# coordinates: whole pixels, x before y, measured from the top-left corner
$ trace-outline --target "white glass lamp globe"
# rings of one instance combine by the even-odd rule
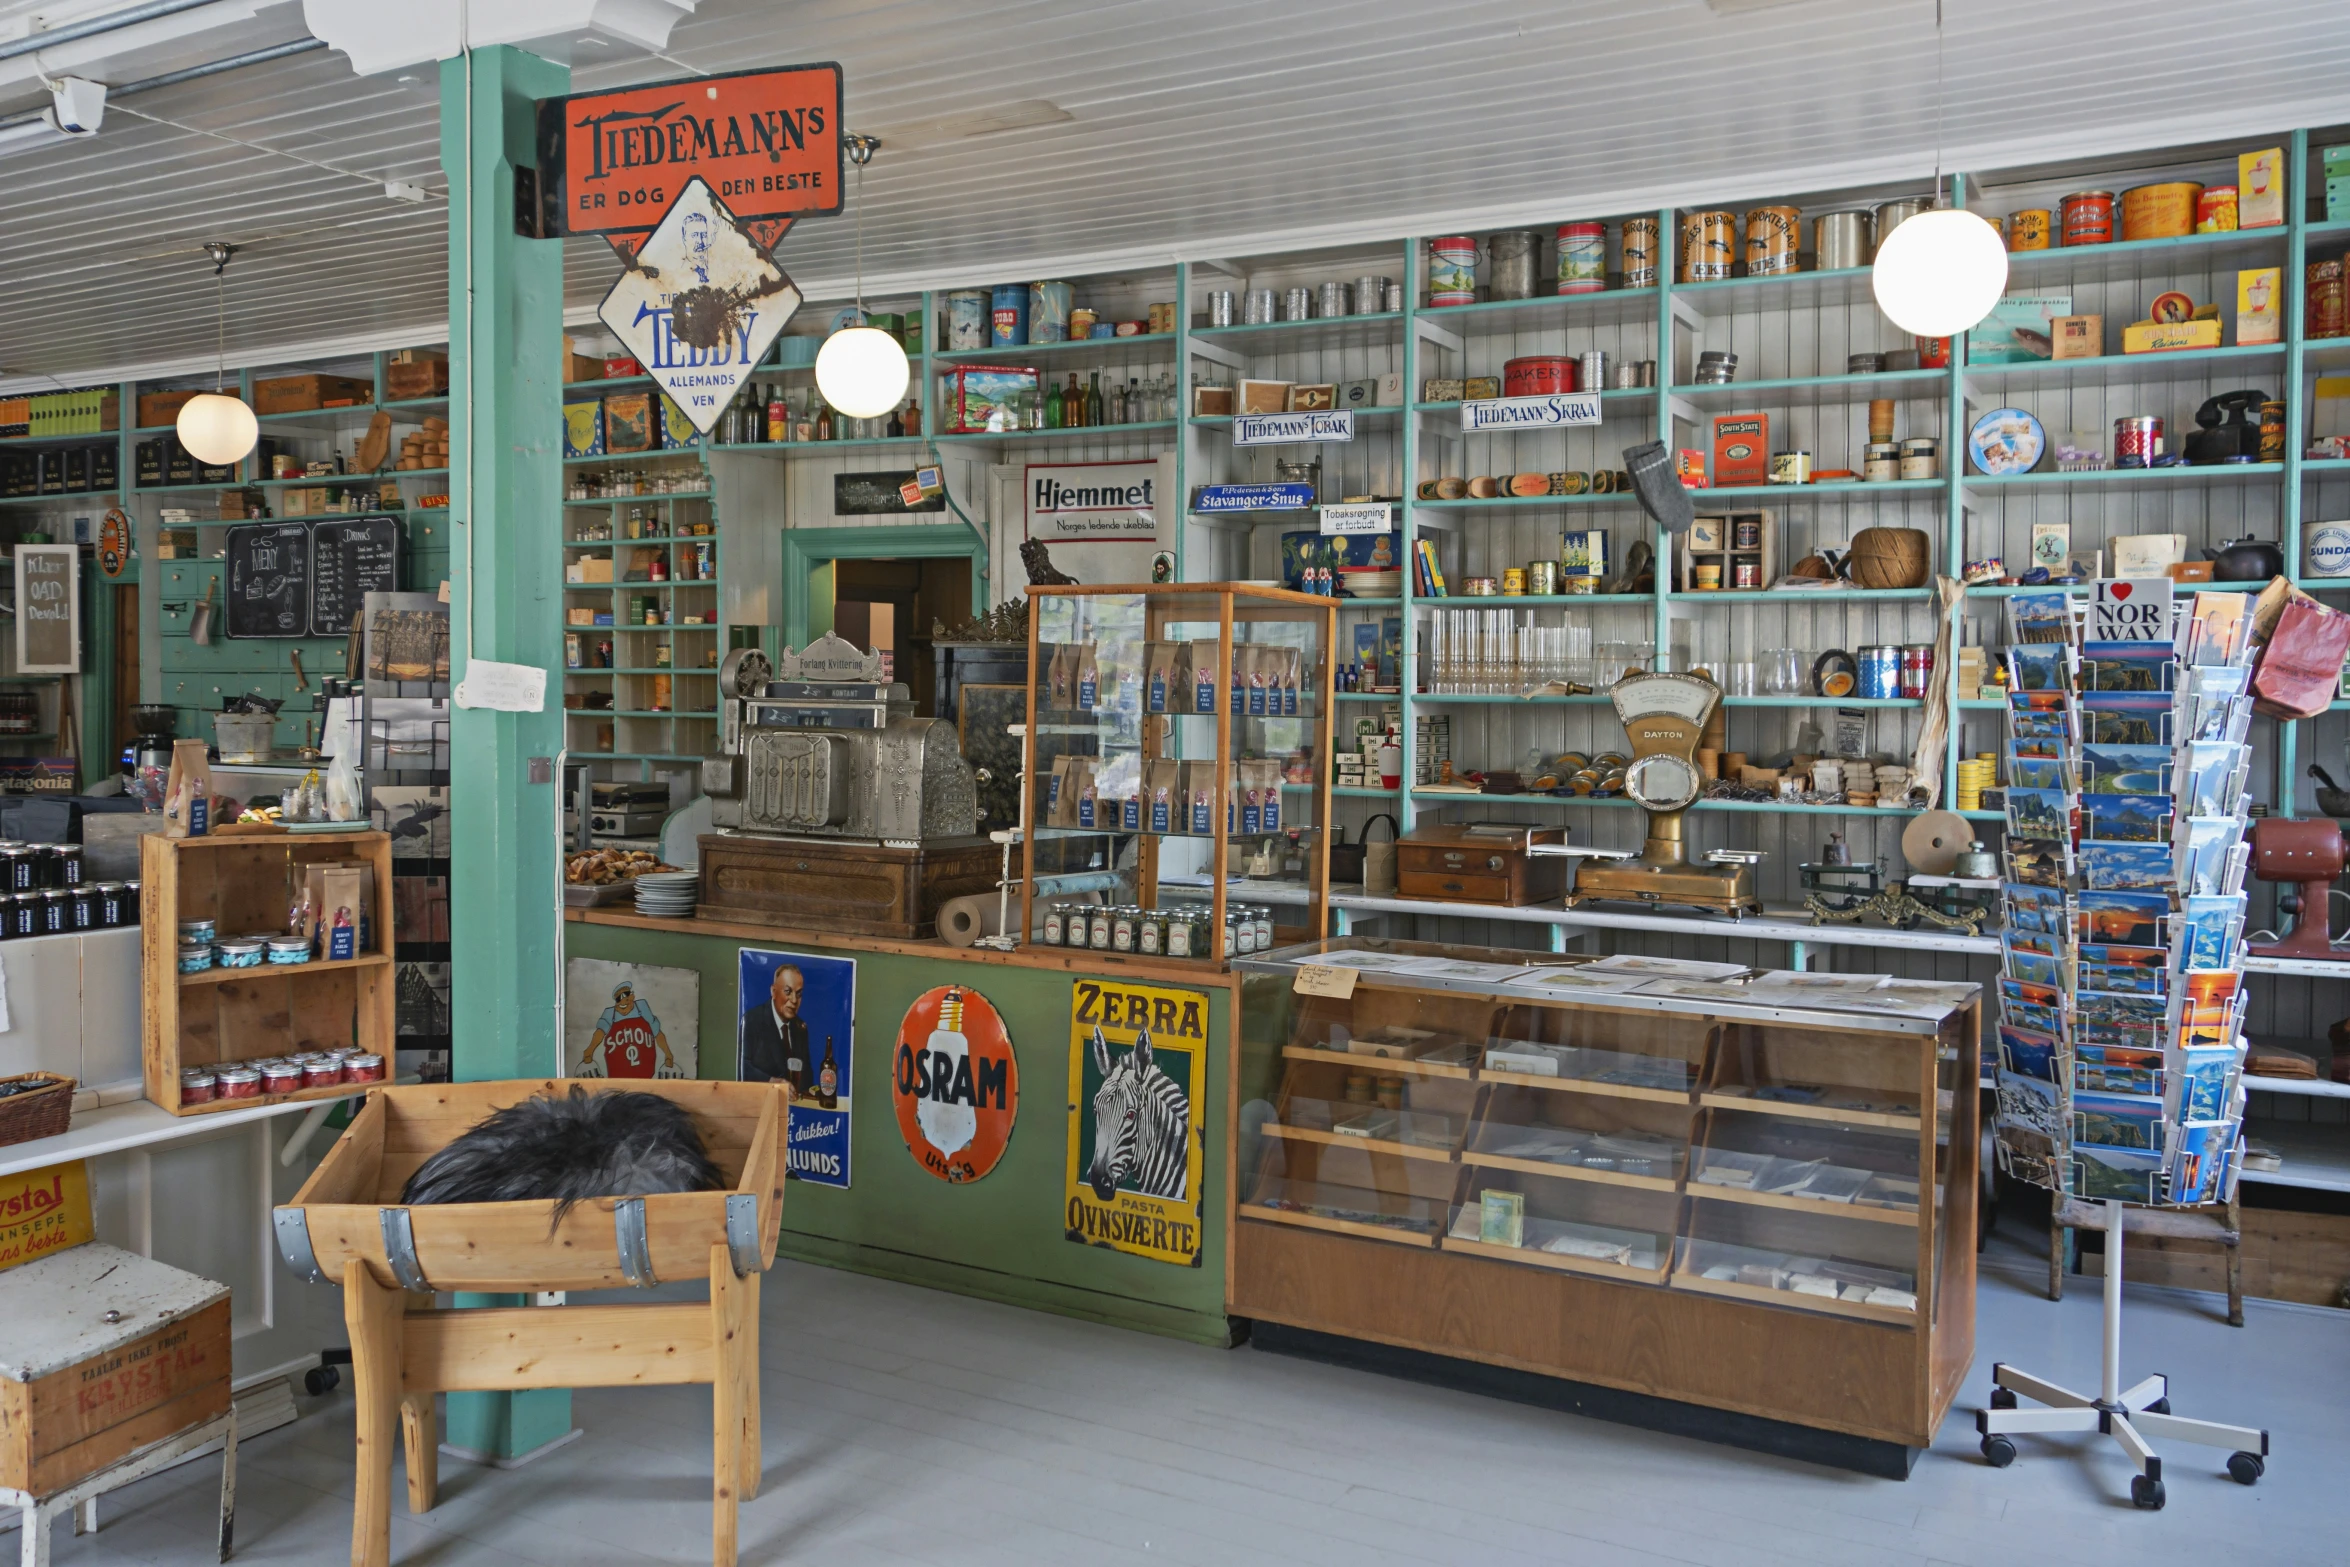
[[[251,408],[238,397],[213,393],[197,395],[183,406],[176,420],[176,434],[182,446],[200,463],[223,467],[241,460],[257,446],[257,421]]]
[[[1903,221],[1881,242],[1873,265],[1872,284],[1877,306],[1899,329],[1923,337],[1948,337],[1969,330],[1986,317],[2002,295],[2008,276],[2008,255],[1998,231],[1977,214],[1961,209],[1936,207]]]
[[[850,326],[832,334],[821,347],[814,366],[818,388],[828,403],[841,413],[854,418],[875,418],[892,412],[903,397],[909,384],[909,363],[902,345],[893,335],[869,326]]]

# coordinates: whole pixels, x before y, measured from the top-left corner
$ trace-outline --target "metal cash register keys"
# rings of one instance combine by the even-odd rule
[[[1702,777],[1694,757],[1705,726],[1721,703],[1721,691],[1709,680],[1688,674],[1656,673],[1629,676],[1612,687],[1612,699],[1631,745],[1632,761],[1625,774],[1625,793],[1648,812],[1648,832],[1643,851],[1637,857],[1605,858],[1581,850],[1574,886],[1561,902],[1569,908],[1596,901],[1631,901],[1692,907],[1736,916],[1762,912],[1753,873],[1760,854],[1717,849],[1704,864],[1690,864],[1682,831],[1684,813],[1702,794]]]

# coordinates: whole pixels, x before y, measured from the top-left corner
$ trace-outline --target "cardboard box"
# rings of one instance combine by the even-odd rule
[[[173,426],[181,409],[191,400],[203,392],[201,388],[144,393],[139,396],[137,403],[137,418],[141,428],[160,428]]]
[[[1401,406],[1404,401],[1403,378],[1401,372],[1386,372],[1377,377],[1377,391],[1375,401],[1376,406]]]
[[[611,556],[589,555],[573,562],[566,581],[582,584],[611,584],[614,580],[614,562]]]
[[[2241,269],[2237,274],[2237,325],[2236,340],[2239,346],[2270,345],[2281,341],[2282,319],[2282,273],[2279,267]]]
[[[1710,483],[1717,487],[1760,486],[1768,481],[1769,454],[1769,416],[1765,412],[1717,415],[1712,422],[1713,439]]]
[[[2124,329],[2123,350],[2125,354],[2220,347],[2221,325],[2217,320],[2193,320],[2179,323],[2136,322]]]
[[[2103,319],[2101,314],[2057,316],[2048,322],[2052,344],[2052,358],[2059,361],[2103,357]]]
[[[2283,148],[2272,148],[2238,155],[2239,228],[2248,229],[2284,225],[2286,183]]]
[[[573,338],[568,334],[564,334],[561,341],[560,361],[562,368],[562,378],[565,382],[598,380],[603,378],[603,359],[575,353]]]
[[[637,377],[645,373],[640,362],[633,357],[625,355],[605,356],[601,362],[603,378],[616,379]]]
[[[448,362],[445,356],[420,350],[404,350],[409,357],[404,359],[396,357],[387,361],[385,376],[386,395],[391,401],[445,395],[449,388]]]
[[[349,377],[313,373],[256,380],[253,384],[253,409],[258,416],[372,404],[375,393],[373,382]]]
[[[588,398],[566,401],[564,405],[563,457],[578,458],[600,456],[605,454],[603,407],[601,399]]]
[[[1236,413],[1242,415],[1279,413],[1288,411],[1288,397],[1293,383],[1282,381],[1244,379],[1238,383]]]
[[[1336,388],[1334,384],[1295,385],[1291,387],[1286,411],[1297,412],[1329,411],[1336,407]]]
[[[1228,417],[1233,414],[1235,401],[1234,390],[1230,385],[1201,385],[1194,388],[1194,402],[1192,412],[1195,417]]]

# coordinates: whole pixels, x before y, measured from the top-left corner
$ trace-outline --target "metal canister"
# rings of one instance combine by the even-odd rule
[[[1899,651],[1899,695],[1904,698],[1915,700],[1924,698],[1931,682],[1934,665],[1934,650],[1931,644],[1915,644],[1902,647]]]
[[[2112,192],[2092,190],[2069,194],[2061,198],[2059,208],[2062,243],[2065,247],[2109,243],[2114,237],[2114,197]]]
[[[2121,416],[2113,422],[2113,462],[2116,469],[2136,469],[2148,467],[2153,458],[2160,453],[2164,436],[2164,421],[2158,416]]]
[[[2264,463],[2285,461],[2286,438],[2284,404],[2278,401],[2262,402],[2260,411],[2259,460]]]
[[[1599,349],[1592,349],[1584,352],[1580,357],[1580,374],[1579,383],[1582,389],[1597,391],[1605,386],[1607,373],[1607,352]]]
[[[1797,449],[1773,453],[1769,462],[1768,482],[1777,485],[1795,485],[1809,483],[1812,458],[1807,450]]]
[[[1532,231],[1501,231],[1492,235],[1488,242],[1488,298],[1496,300],[1521,300],[1533,297],[1536,262],[1540,246],[1540,236]]]
[[[1523,355],[1504,361],[1502,380],[1504,395],[1510,397],[1538,396],[1560,393],[1571,393],[1592,386],[1590,380],[1580,378],[1578,362],[1568,355]]]
[[[1475,302],[1476,245],[1473,238],[1465,235],[1435,237],[1430,243],[1430,304],[1434,307],[1466,305]]]
[[[1733,564],[1733,587],[1742,590],[1760,589],[1762,585],[1762,568],[1759,562],[1743,561]]]
[[[1939,477],[1939,437],[1914,437],[1900,442],[1900,479],[1933,479]]]
[[[1318,287],[1317,314],[1325,319],[1348,315],[1351,311],[1348,285],[1344,282],[1332,281],[1323,283]]]
[[[1734,521],[1732,529],[1732,547],[1743,552],[1761,549],[1762,524],[1759,518],[1742,518]]]
[[[1501,580],[1501,591],[1504,596],[1524,596],[1527,590],[1527,575],[1522,567],[1507,567],[1503,569]]]
[[[1558,587],[1557,561],[1544,559],[1531,562],[1525,567],[1525,590],[1529,595],[1543,597],[1556,596]]]
[[[1213,327],[1227,327],[1236,324],[1236,296],[1233,290],[1216,290],[1209,293],[1208,324]]]
[[[1820,270],[1847,270],[1867,265],[1872,251],[1869,213],[1855,209],[1820,214],[1814,221],[1814,242],[1815,264]]]
[[[1566,222],[1557,227],[1556,293],[1579,294],[1604,290],[1606,278],[1606,234],[1604,222]]]
[[[1269,324],[1276,319],[1276,294],[1272,289],[1249,289],[1245,297],[1243,323],[1249,325]]]
[[[1895,480],[1900,477],[1901,448],[1897,442],[1871,443],[1866,449],[1863,478],[1867,481],[1878,482]]]
[[[2337,259],[2312,262],[2306,267],[2306,335],[2310,338],[2334,337],[2344,335],[2348,322],[2343,262]]]
[[[1361,276],[1354,281],[1353,298],[1355,312],[1359,314],[1376,314],[1386,308],[1386,294],[1391,282],[1386,276]]]
[[[1312,291],[1306,286],[1292,286],[1285,290],[1282,297],[1282,320],[1288,322],[1306,321],[1311,318]]]
[[[1678,282],[1693,283],[1729,279],[1737,250],[1737,216],[1726,210],[1702,210],[1683,214],[1680,221]]]
[[[1901,223],[1930,209],[1931,202],[1922,198],[1905,198],[1878,204],[1872,211],[1875,248],[1881,249],[1889,236]]]
[[[1086,307],[1075,307],[1070,310],[1068,318],[1068,336],[1070,340],[1079,341],[1091,338],[1098,319],[1097,311]]]
[[[2203,187],[2198,182],[2172,181],[2132,187],[2124,192],[2121,199],[2121,238],[2126,241],[2182,237],[2193,232]]]
[[[1869,699],[1891,699],[1900,695],[1900,687],[1903,649],[1896,645],[1862,646],[1857,653],[1858,679],[1857,695]]]
[[[2239,199],[2237,186],[2230,184],[2206,186],[2197,199],[2195,229],[2199,233],[2236,231],[2239,227]]]
[[[2008,215],[2008,249],[2012,252],[2034,251],[2050,249],[2054,215],[2050,209],[2026,209]]]
[[[1403,294],[1403,283],[1391,280],[1386,283],[1384,298],[1384,311],[1390,314],[1400,314],[1404,307]]]
[[[985,290],[963,289],[949,292],[946,302],[947,347],[949,351],[965,351],[982,350],[988,346],[990,297]]]
[[[1624,288],[1655,287],[1658,282],[1658,261],[1660,234],[1659,220],[1648,217],[1634,217],[1623,219],[1618,230]]]
[[[1745,257],[1749,276],[1778,275],[1797,271],[1800,230],[1800,210],[1789,205],[1768,205],[1748,209],[1745,215]]]
[[[1028,342],[1033,343],[1056,343],[1068,340],[1068,324],[1073,302],[1073,287],[1063,281],[1040,281],[1029,284],[1028,323]]]
[[[1028,342],[1029,287],[1025,284],[998,285],[992,292],[990,347],[1023,346]]]

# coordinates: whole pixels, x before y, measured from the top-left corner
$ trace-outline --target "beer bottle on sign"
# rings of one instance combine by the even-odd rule
[[[833,1037],[828,1034],[823,1059],[819,1070],[817,1103],[820,1108],[837,1109],[838,1076]]]

